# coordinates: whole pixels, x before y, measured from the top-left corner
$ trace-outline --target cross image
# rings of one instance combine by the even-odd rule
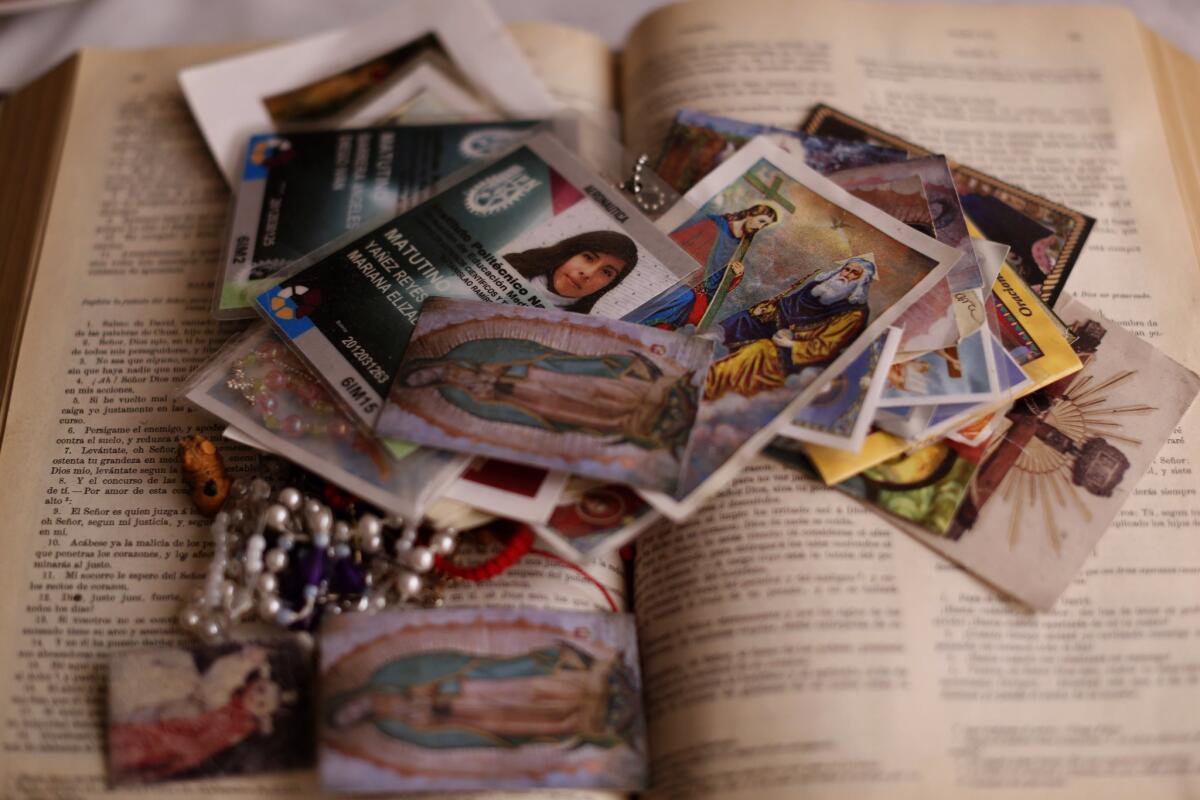
[[[754,188],[763,194],[766,199],[776,202],[790,213],[795,213],[795,207],[793,203],[782,195],[779,191],[783,182],[781,177],[776,176],[769,187],[761,178],[750,172],[745,175],[744,179]]]

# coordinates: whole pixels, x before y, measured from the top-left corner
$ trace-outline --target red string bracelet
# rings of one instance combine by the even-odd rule
[[[483,563],[475,566],[459,566],[440,554],[435,559],[435,567],[448,576],[474,582],[482,582],[498,576],[510,568],[531,550],[535,537],[534,531],[528,525],[521,525],[514,534],[503,550]]]
[[[618,607],[610,594],[603,584],[578,565],[553,553],[540,549],[531,549],[530,554],[546,558],[557,562],[575,571],[599,590],[607,602],[612,612],[618,612]]]
[[[617,605],[609,592],[600,582],[579,566],[551,552],[533,548],[535,537],[534,531],[527,525],[521,525],[501,552],[481,564],[467,567],[455,564],[446,557],[439,555],[435,558],[436,568],[448,576],[474,582],[482,582],[496,577],[505,572],[526,555],[533,554],[561,564],[575,571],[598,589],[614,613],[618,611]]]

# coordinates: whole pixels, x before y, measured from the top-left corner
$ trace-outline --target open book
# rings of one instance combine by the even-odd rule
[[[1055,611],[1034,615],[1007,601],[848,500],[764,459],[689,523],[640,538],[631,586],[619,563],[591,564],[592,581],[549,557],[530,558],[505,580],[450,594],[448,604],[635,609],[639,628],[655,797],[1193,797],[1200,793],[1200,536],[1193,454],[1200,437],[1200,413],[1193,409]],[[0,572],[0,797],[96,797],[104,794],[102,722],[105,653],[178,640],[174,614],[204,574],[209,536],[177,476],[176,439],[195,428],[215,436],[215,425],[172,399],[176,385],[236,328],[211,321],[209,301],[229,195],[178,93],[179,69],[227,55],[234,49],[206,47],[125,53],[85,51],[6,102],[0,121],[0,374],[3,378],[0,504],[8,530]],[[1090,214],[1099,222],[1066,290],[1146,336],[1180,363],[1200,369],[1193,321],[1200,294],[1199,67],[1123,12],[1104,8],[970,8],[838,2],[750,0],[737,6],[702,1],[658,11],[634,29],[619,58],[587,33],[534,23],[512,28],[537,70],[563,101],[604,118],[620,111],[626,144],[651,154],[676,111],[684,107],[793,128],[823,101]],[[163,784],[155,796],[303,797],[317,794],[314,774]],[[255,454],[227,445],[232,470],[252,471]]]

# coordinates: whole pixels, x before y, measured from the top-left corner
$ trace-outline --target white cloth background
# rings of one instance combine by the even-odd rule
[[[182,43],[293,38],[330,27],[348,24],[378,12],[381,8],[404,0],[80,0],[40,10],[0,16],[0,92],[9,92],[42,73],[82,46],[139,48]],[[617,46],[632,26],[647,12],[669,0],[606,0],[602,3],[573,0],[492,0],[504,20],[548,20],[587,28]],[[1200,60],[1200,0],[1123,0],[1143,21]],[[1015,0],[1021,2],[1094,3],[1098,0]],[[1014,0],[958,0],[967,3],[1010,2]]]

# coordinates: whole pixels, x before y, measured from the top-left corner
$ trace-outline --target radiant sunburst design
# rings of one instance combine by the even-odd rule
[[[1061,554],[1062,540],[1055,524],[1056,512],[1066,507],[1074,508],[1084,520],[1090,522],[1092,515],[1081,493],[1084,489],[1073,480],[1080,451],[1091,439],[1123,442],[1136,447],[1142,445],[1142,440],[1122,434],[1124,417],[1142,415],[1155,411],[1156,407],[1142,404],[1111,406],[1111,393],[1137,374],[1134,370],[1120,371],[1097,382],[1094,375],[1084,368],[1073,380],[1064,393],[1053,399],[1048,410],[1037,416],[1041,421],[1070,441],[1070,449],[1064,452],[1041,438],[1031,437],[997,488],[1003,499],[1012,509],[1009,530],[1010,549],[1018,544],[1024,513],[1041,514],[1048,539],[1056,554]],[[1005,441],[1005,437],[995,437],[988,449],[987,457]]]

